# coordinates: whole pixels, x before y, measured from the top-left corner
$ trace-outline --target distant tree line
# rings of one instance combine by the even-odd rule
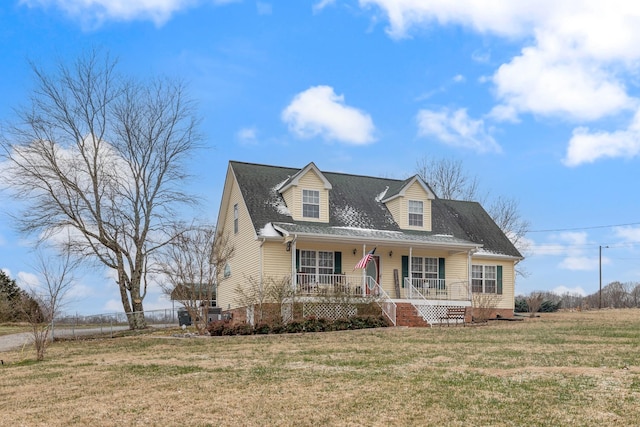
[[[567,292],[560,294],[550,291],[535,291],[528,295],[520,295],[515,297],[515,312],[530,312],[527,301],[537,300],[537,298],[532,298],[532,296],[540,297],[541,301],[538,312],[551,312],[560,309],[596,309],[600,307],[600,298],[602,308],[640,308],[640,282],[624,282],[614,281],[603,287],[601,298],[599,290],[586,296],[576,293]]]
[[[19,287],[14,280],[9,277],[4,271],[0,270],[0,322],[24,322],[28,321],[28,313],[35,312],[39,314],[41,310],[37,301],[30,295]]]

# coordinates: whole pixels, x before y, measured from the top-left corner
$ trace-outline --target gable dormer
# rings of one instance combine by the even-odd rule
[[[279,190],[292,216],[295,221],[329,222],[329,192],[332,188],[331,184],[313,162],[312,162],[284,182]]]
[[[396,189],[387,192],[381,202],[385,203],[399,227],[402,229],[426,231],[432,231],[431,201],[435,199],[435,195],[425,181],[417,175],[416,175],[401,183]]]

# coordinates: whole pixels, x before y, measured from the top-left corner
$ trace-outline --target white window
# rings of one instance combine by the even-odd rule
[[[237,234],[239,230],[239,219],[238,204],[235,204],[234,207],[234,233]]]
[[[436,287],[437,281],[432,279],[439,279],[439,265],[438,258],[434,258],[428,257],[424,258],[420,257],[411,257],[411,274],[413,279],[418,279],[418,284],[424,283],[431,285],[428,287]]]
[[[472,293],[497,293],[497,267],[494,265],[472,265]]]
[[[323,282],[325,277],[329,282],[331,278],[323,275],[330,275],[334,274],[334,252],[328,251],[319,251],[301,250],[300,255],[299,272],[308,274],[311,276],[315,276],[314,281],[318,281]]]
[[[423,225],[423,202],[419,201],[409,200],[408,208],[409,218],[409,226],[413,226],[422,227]]]
[[[312,218],[319,218],[320,206],[320,196],[319,191],[315,190],[303,190],[303,217]]]

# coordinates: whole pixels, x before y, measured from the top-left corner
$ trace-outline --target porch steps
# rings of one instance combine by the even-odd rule
[[[397,303],[396,320],[396,326],[421,327],[430,327],[429,323],[424,320],[422,316],[418,313],[417,309],[410,303]]]

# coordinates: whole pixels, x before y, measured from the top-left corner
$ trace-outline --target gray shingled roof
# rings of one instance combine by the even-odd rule
[[[516,257],[522,256],[485,211],[479,203],[438,199],[432,200],[432,232],[401,230],[384,204],[378,200],[386,190],[385,198],[399,191],[407,181],[330,172],[321,172],[334,188],[329,193],[330,222],[326,224],[312,222],[294,221],[288,211],[278,189],[301,169],[247,163],[231,161],[231,166],[239,185],[257,234],[268,223],[273,223],[287,232],[370,238],[399,241],[448,244],[481,244],[484,251]]]

